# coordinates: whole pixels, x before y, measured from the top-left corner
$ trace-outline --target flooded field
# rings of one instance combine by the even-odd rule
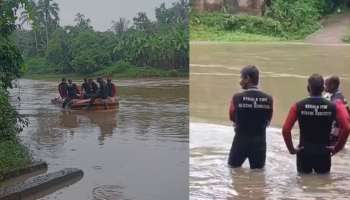
[[[346,199],[350,194],[348,187],[350,187],[350,153],[347,148],[332,158],[332,174],[321,176],[310,175],[306,176],[299,176],[296,171],[295,156],[289,154],[285,146],[281,133],[281,127],[291,105],[302,98],[307,96],[306,84],[308,76],[314,73],[319,73],[325,76],[335,74],[341,76],[343,93],[349,100],[350,94],[350,46],[334,45],[279,44],[251,43],[192,43],[191,47],[190,104],[191,121],[190,126],[190,192],[191,200],[214,199]],[[241,68],[248,64],[255,64],[261,69],[261,88],[274,97],[274,113],[272,125],[267,132],[267,158],[265,170],[250,171],[247,161],[241,169],[230,170],[226,164],[234,133],[231,123],[228,118],[229,103],[233,94],[240,91],[239,81]],[[298,135],[294,134],[296,140]]]
[[[88,110],[77,111],[63,110],[49,102],[57,95],[57,83],[49,81],[19,80],[19,88],[10,91],[13,97],[21,96],[21,103],[13,102],[17,109],[29,119],[31,125],[22,132],[20,137],[32,152],[35,159],[41,159],[49,163],[49,172],[73,167],[83,169],[84,177],[78,182],[70,186],[55,192],[42,198],[46,200],[60,199],[118,200],[123,199],[138,200],[154,200],[158,199],[183,200],[188,199],[188,144],[189,140],[188,127],[188,81],[180,79],[154,79],[150,80],[129,80],[117,81],[120,97],[120,108],[116,110],[86,111]]]

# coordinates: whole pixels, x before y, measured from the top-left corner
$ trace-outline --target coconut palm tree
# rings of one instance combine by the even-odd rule
[[[117,34],[121,34],[126,32],[129,28],[130,21],[125,18],[119,18],[119,20],[118,21],[114,21],[113,19],[112,24],[112,28],[111,28],[113,32],[115,32]]]
[[[40,20],[43,24],[45,28],[46,40],[46,47],[48,48],[50,34],[58,27],[59,23],[59,17],[58,13],[59,11],[59,7],[57,3],[53,2],[53,0],[39,0],[37,6],[38,16]]]
[[[22,26],[25,24],[30,25],[34,33],[35,45],[36,53],[38,53],[38,32],[40,28],[40,24],[37,11],[37,7],[34,1],[33,0],[29,0],[31,1],[28,1],[28,8],[21,12],[19,20],[20,20],[21,26]]]

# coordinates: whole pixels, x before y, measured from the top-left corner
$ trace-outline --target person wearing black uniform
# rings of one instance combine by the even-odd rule
[[[88,93],[90,92],[90,88],[88,84],[87,78],[84,78],[84,81],[81,87],[82,91],[83,96],[84,94],[84,99],[87,99],[91,97],[88,97]]]
[[[68,85],[66,81],[66,78],[62,78],[61,82],[58,86],[58,90],[61,98],[64,99],[68,96],[68,94],[67,89]]]
[[[89,86],[90,84],[92,94],[95,94],[96,93],[98,89],[98,85],[92,80],[94,79],[89,78],[88,81]]]
[[[79,98],[78,93],[79,95],[79,90],[76,84],[71,82],[73,81],[72,80],[68,80],[67,91],[68,96],[67,97],[63,103],[62,107],[65,108],[67,104],[69,104],[73,99],[77,99]]]
[[[349,116],[343,104],[339,103],[333,103],[322,97],[322,93],[324,89],[324,82],[323,77],[317,74],[314,74],[308,78],[308,86],[307,88],[310,96],[298,102],[292,106],[283,127],[283,137],[290,154],[297,154],[296,162],[297,164],[297,171],[300,173],[311,173],[314,171],[317,173],[329,173],[331,168],[331,155],[333,155],[340,151],[345,145],[349,132],[349,127],[348,120]],[[299,143],[298,148],[294,148],[291,136],[291,130],[294,124],[298,120],[300,132]],[[332,124],[335,119],[339,125],[340,129],[339,137],[334,146],[331,146],[330,139]]]
[[[273,111],[273,98],[267,94],[258,89],[259,77],[259,70],[254,66],[250,65],[245,67],[241,71],[241,78],[240,85],[244,91],[240,93],[235,94],[232,99],[229,112],[231,121],[234,121],[235,134],[229,156],[228,163],[232,168],[240,167],[248,157],[251,169],[262,168],[265,166],[266,154],[266,128],[269,124],[271,120]]]
[[[107,84],[108,96],[111,97],[115,97],[116,95],[116,87],[114,83],[112,83],[112,80],[109,76],[107,79]]]
[[[97,98],[106,99],[107,99],[108,95],[108,90],[106,82],[101,78],[99,78],[101,77],[97,78],[97,81],[99,85],[97,92],[92,96],[88,106],[88,109],[91,108],[91,107],[94,103]],[[105,108],[107,108],[107,106],[105,103]]]
[[[88,99],[92,97],[97,92],[98,88],[97,84],[91,79],[88,79],[84,78],[84,83],[82,84],[82,88],[84,92],[84,99]]]

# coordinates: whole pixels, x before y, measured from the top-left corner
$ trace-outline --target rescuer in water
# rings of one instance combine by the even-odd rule
[[[314,171],[317,173],[329,173],[331,168],[331,155],[333,155],[340,151],[345,145],[349,132],[349,127],[348,120],[349,116],[343,104],[338,102],[334,103],[331,102],[322,97],[322,93],[324,89],[324,82],[323,77],[317,74],[314,74],[308,78],[308,84],[307,88],[310,96],[294,104],[291,108],[283,127],[283,137],[290,154],[296,154],[297,171],[300,173],[311,173]],[[299,144],[297,148],[294,147],[291,136],[291,130],[294,124],[298,120],[300,131]],[[340,128],[339,137],[334,146],[331,146],[330,136],[333,122],[334,120],[338,123]]]
[[[241,78],[240,85],[244,91],[236,94],[232,97],[229,113],[230,119],[234,124],[235,130],[235,134],[229,156],[228,165],[233,168],[240,167],[248,157],[251,169],[260,168],[264,168],[266,157],[266,128],[269,124],[271,120],[273,111],[273,100],[271,96],[258,89],[259,77],[259,70],[254,66],[250,65],[245,67],[241,70]]]

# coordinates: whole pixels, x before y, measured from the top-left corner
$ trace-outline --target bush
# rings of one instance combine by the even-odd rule
[[[42,57],[33,57],[31,58],[26,58],[25,61],[26,65],[28,69],[28,71],[27,72],[31,74],[38,73],[36,74],[41,74],[50,72],[54,72],[55,69],[54,68],[50,68],[48,64],[46,59]]]
[[[130,64],[130,63],[124,61],[120,61],[106,68],[95,73],[95,74],[99,76],[110,75],[116,74],[124,72],[129,68],[136,68],[135,66]]]
[[[0,119],[0,141],[12,139],[16,138],[15,137],[17,132],[16,125],[17,119],[17,115],[16,111],[12,108],[8,100],[8,95],[6,91],[0,87],[0,114],[1,112]]]
[[[270,36],[287,39],[302,39],[320,28],[320,18],[325,15],[330,13],[332,10],[331,0],[271,0],[271,4],[266,8],[265,16],[261,17],[256,16],[234,15],[223,13],[201,13],[191,12],[191,31],[199,31],[207,29],[210,31],[227,31],[243,33],[256,34],[266,36]]]
[[[24,127],[28,125],[28,122],[19,115],[15,109],[11,106],[9,101],[8,92],[4,89],[0,87],[0,114],[1,112],[0,119],[0,141],[12,140],[16,140],[16,136],[23,128]]]
[[[46,59],[48,64],[57,71],[61,73],[65,73],[73,71],[72,70],[71,62],[72,60],[72,55],[71,42],[69,36],[65,31],[60,28],[54,32],[52,37],[50,40],[48,48],[46,52]]]
[[[189,23],[193,26],[205,26],[219,29],[223,29],[225,25],[225,21],[232,16],[229,14],[217,12],[209,13],[204,13],[202,14],[194,12],[191,12],[190,15],[191,23]]]
[[[322,15],[324,15],[329,7],[328,0],[273,0],[270,7],[267,9],[266,16],[278,21],[281,23],[282,28],[288,35],[287,37],[291,39],[301,39],[317,30],[321,26],[319,21]]]
[[[6,173],[6,172],[14,170],[14,169],[23,167],[31,162],[31,157],[30,153],[27,148],[15,140],[8,140],[6,141],[0,141],[0,174]],[[3,177],[0,177],[0,181],[1,179]]]
[[[275,20],[271,18],[264,17],[252,16],[241,15],[239,16],[232,16],[225,21],[225,29],[227,30],[234,31],[238,31],[248,33],[265,35],[270,36],[276,36],[280,37],[285,35],[284,33],[280,22]]]
[[[18,78],[23,70],[24,65],[23,64],[23,60],[19,50],[18,50],[13,41],[7,38],[0,35],[0,87],[5,87],[3,88],[11,87],[11,81],[16,78]]]
[[[188,73],[188,72],[182,69],[183,70],[177,70],[173,69],[171,70],[153,67],[146,66],[142,67],[136,66],[125,61],[120,61],[104,69],[99,71],[94,74],[96,76],[103,76],[124,77],[131,77],[135,78],[142,77],[172,77],[183,76]]]
[[[75,72],[82,74],[87,74],[95,72],[102,69],[105,66],[111,64],[111,57],[108,51],[104,42],[104,38],[96,32],[90,31],[81,32],[73,39],[73,43],[72,47],[73,51],[73,58],[71,64]]]

